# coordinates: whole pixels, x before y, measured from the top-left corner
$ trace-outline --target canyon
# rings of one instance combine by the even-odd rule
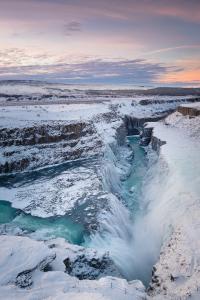
[[[199,159],[200,133],[199,100],[197,96],[157,96],[137,95],[128,97],[120,96],[114,97],[115,93],[95,92],[95,100],[90,103],[84,102],[85,93],[79,91],[76,95],[79,103],[66,102],[70,99],[62,94],[64,103],[56,104],[56,91],[52,103],[38,104],[28,103],[27,97],[23,97],[24,90],[31,97],[42,92],[45,86],[34,87],[34,94],[31,87],[27,85],[21,89],[17,86],[15,94],[19,91],[22,96],[17,98],[12,105],[3,103],[0,108],[0,204],[1,261],[0,288],[1,294],[17,299],[51,299],[68,299],[133,299],[186,299],[190,297],[198,300],[199,292],[199,254],[198,237],[200,165]],[[9,87],[1,91],[4,96]]]

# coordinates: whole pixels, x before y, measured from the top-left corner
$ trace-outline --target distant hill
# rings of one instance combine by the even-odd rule
[[[172,87],[159,87],[157,88],[150,89],[144,90],[139,90],[135,91],[136,93],[146,95],[160,95],[165,96],[163,95],[172,96],[178,96],[195,95],[200,95],[200,88],[190,88]]]
[[[42,81],[30,80],[0,80],[0,87],[5,86],[3,85],[10,86],[22,86],[20,85],[27,86],[38,87],[55,88],[53,89],[59,88],[64,91],[65,89],[72,90],[80,90],[80,91],[84,90],[87,95],[94,95],[92,96],[105,95],[122,96],[131,97],[135,95],[143,95],[149,96],[153,95],[168,96],[200,96],[200,88],[194,88],[172,87],[165,87],[149,88],[145,89],[145,87],[141,89],[131,88],[127,88],[122,85],[114,89],[105,85],[101,85],[101,87],[98,87],[92,84],[83,85],[74,83],[74,84],[55,83]]]

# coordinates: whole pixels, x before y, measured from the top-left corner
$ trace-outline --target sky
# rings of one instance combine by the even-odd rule
[[[173,86],[200,87],[200,0],[55,0],[0,0],[0,80],[11,79],[45,80],[53,82],[91,84],[113,84],[117,85],[124,84],[147,86]]]

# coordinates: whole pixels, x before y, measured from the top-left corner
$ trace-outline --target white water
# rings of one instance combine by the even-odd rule
[[[108,251],[123,275],[129,280],[136,279],[140,279],[147,285],[151,275],[151,269],[158,259],[161,247],[164,241],[176,226],[182,226],[182,222],[186,227],[189,219],[192,219],[192,215],[195,210],[200,208],[200,201],[199,197],[200,191],[200,150],[195,142],[184,136],[181,136],[178,131],[165,129],[162,133],[162,137],[166,138],[167,144],[163,146],[161,154],[156,161],[154,153],[150,159],[151,163],[146,171],[142,180],[142,191],[139,198],[139,208],[131,213],[122,203],[120,200],[114,197],[111,204],[111,211],[101,217],[101,231],[93,236],[90,243],[91,246],[103,251]],[[192,232],[193,228],[188,228],[195,237],[195,232]],[[115,171],[113,166],[113,174]]]
[[[152,237],[152,230],[146,217],[147,211],[148,198],[142,196],[142,186],[150,175],[151,174],[147,174],[147,167],[145,167],[145,157],[144,152],[138,145],[138,140],[133,142],[135,153],[132,169],[128,179],[125,183],[120,182],[119,169],[119,160],[117,165],[116,159],[111,150],[107,153],[108,159],[103,169],[104,183],[106,183],[105,187],[111,191],[115,191],[116,193],[120,190],[122,194],[118,193],[118,197],[113,195],[110,205],[111,208],[109,212],[102,214],[100,220],[101,228],[91,239],[89,246],[104,251],[108,251],[124,277],[125,277],[129,280],[136,279],[140,279],[147,284],[150,278],[152,266],[156,262],[159,252],[157,249],[160,249],[160,238]],[[132,188],[133,192],[131,195],[127,189]],[[123,196],[123,200],[119,199],[119,195]],[[126,202],[126,206],[122,203]]]
[[[200,191],[200,160],[199,156],[200,150],[198,144],[181,135],[174,130],[161,128],[161,137],[166,138],[167,144],[162,147],[161,155],[156,161],[153,156],[150,159],[150,163],[146,169],[144,164],[135,162],[143,162],[144,158],[140,152],[138,157],[136,156],[133,164],[133,168],[129,178],[124,184],[121,180],[129,171],[130,163],[129,165],[127,158],[128,153],[125,147],[119,155],[117,147],[115,153],[108,147],[101,172],[104,188],[111,193],[110,202],[110,210],[100,216],[100,222],[101,226],[100,231],[93,236],[89,242],[89,246],[103,251],[108,251],[124,277],[130,280],[135,279],[140,279],[147,284],[150,278],[153,264],[157,261],[162,243],[176,224],[184,224],[192,234],[192,236],[198,237],[188,225],[186,215],[191,214],[192,219],[192,211],[200,207],[200,201],[199,197]],[[133,192],[132,197],[123,188],[129,189],[133,180]],[[126,203],[127,207],[123,204]]]

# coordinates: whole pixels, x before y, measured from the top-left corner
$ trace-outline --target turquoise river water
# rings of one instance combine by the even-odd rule
[[[39,237],[41,235],[44,239],[60,237],[64,238],[74,244],[82,244],[87,233],[83,225],[77,222],[74,222],[73,218],[69,215],[44,218],[33,216],[11,206],[9,199],[1,199],[0,204],[0,222],[1,226],[11,226],[22,229],[25,233],[34,235]],[[139,205],[139,201],[142,185],[142,181],[146,168],[146,158],[144,149],[139,146],[139,139],[136,135],[128,138],[128,141],[134,153],[134,158],[132,163],[132,167],[130,175],[122,184],[124,191],[124,201],[133,216],[137,212]],[[13,183],[23,184],[24,180],[31,182],[41,177],[46,176],[52,177],[69,167],[76,167],[77,163],[72,163],[59,166],[51,167],[45,170],[40,170],[29,173],[25,175],[21,174],[14,176],[9,176],[0,180],[0,185],[2,182],[4,186],[8,186],[11,188]]]

